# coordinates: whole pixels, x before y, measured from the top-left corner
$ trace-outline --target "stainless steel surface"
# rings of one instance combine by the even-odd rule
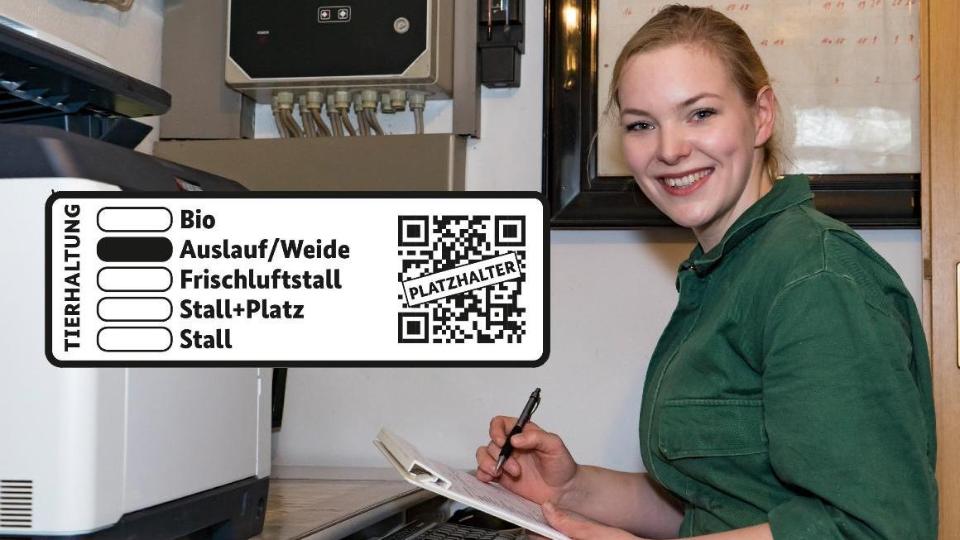
[[[453,51],[453,108],[452,133],[460,135],[468,135],[480,138],[480,113],[481,107],[479,79],[477,69],[477,33],[478,21],[476,0],[453,0],[455,4]]]

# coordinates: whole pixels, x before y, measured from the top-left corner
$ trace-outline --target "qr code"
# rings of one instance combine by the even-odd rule
[[[519,306],[526,275],[526,216],[468,215],[399,216],[398,251],[401,266],[398,276],[403,292],[398,296],[401,306],[398,312],[398,341],[402,343],[521,343],[525,334],[524,307]]]

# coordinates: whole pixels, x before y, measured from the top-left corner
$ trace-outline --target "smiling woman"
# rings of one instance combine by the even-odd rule
[[[727,228],[771,186],[778,172],[771,141],[777,103],[763,71],[745,82],[763,82],[746,100],[742,88],[758,85],[736,84],[718,53],[696,42],[657,47],[654,41],[638,44],[635,37],[624,51],[642,51],[649,48],[649,52],[624,55],[615,69],[613,89],[623,129],[623,152],[628,166],[645,195],[675,223],[693,229],[706,251],[716,245]]]
[[[478,476],[540,503],[550,524],[573,539],[695,537],[712,540],[935,539],[937,532],[936,441],[928,351],[915,305],[896,272],[849,227],[813,209],[808,178],[790,175],[774,182],[778,174],[774,137],[777,103],[763,64],[741,27],[713,9],[670,6],[657,13],[626,43],[614,70],[612,99],[619,112],[623,151],[630,172],[644,194],[675,223],[692,229],[699,243],[678,271],[679,302],[652,355],[646,377],[640,413],[640,447],[647,473],[633,474],[577,465],[559,437],[532,425],[510,440],[515,450],[500,473],[494,463],[515,420],[498,416],[490,423],[490,442],[477,450]]]

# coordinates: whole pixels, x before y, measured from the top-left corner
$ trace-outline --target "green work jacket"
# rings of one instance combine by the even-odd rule
[[[915,304],[896,272],[849,227],[815,210],[807,177],[791,176],[780,181],[738,219],[715,248],[704,254],[698,246],[678,270],[678,304],[653,354],[646,378],[639,425],[643,461],[649,474],[685,504],[680,536],[706,534],[769,522],[775,540],[886,539],[936,540],[938,515],[935,469],[936,439],[928,352]]]

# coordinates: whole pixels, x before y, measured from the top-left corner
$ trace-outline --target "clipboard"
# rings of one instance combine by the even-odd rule
[[[515,494],[496,484],[483,483],[468,472],[459,471],[425,457],[411,444],[386,429],[381,429],[373,443],[407,482],[442,496],[468,505],[553,540],[571,540],[547,524],[539,505]]]

